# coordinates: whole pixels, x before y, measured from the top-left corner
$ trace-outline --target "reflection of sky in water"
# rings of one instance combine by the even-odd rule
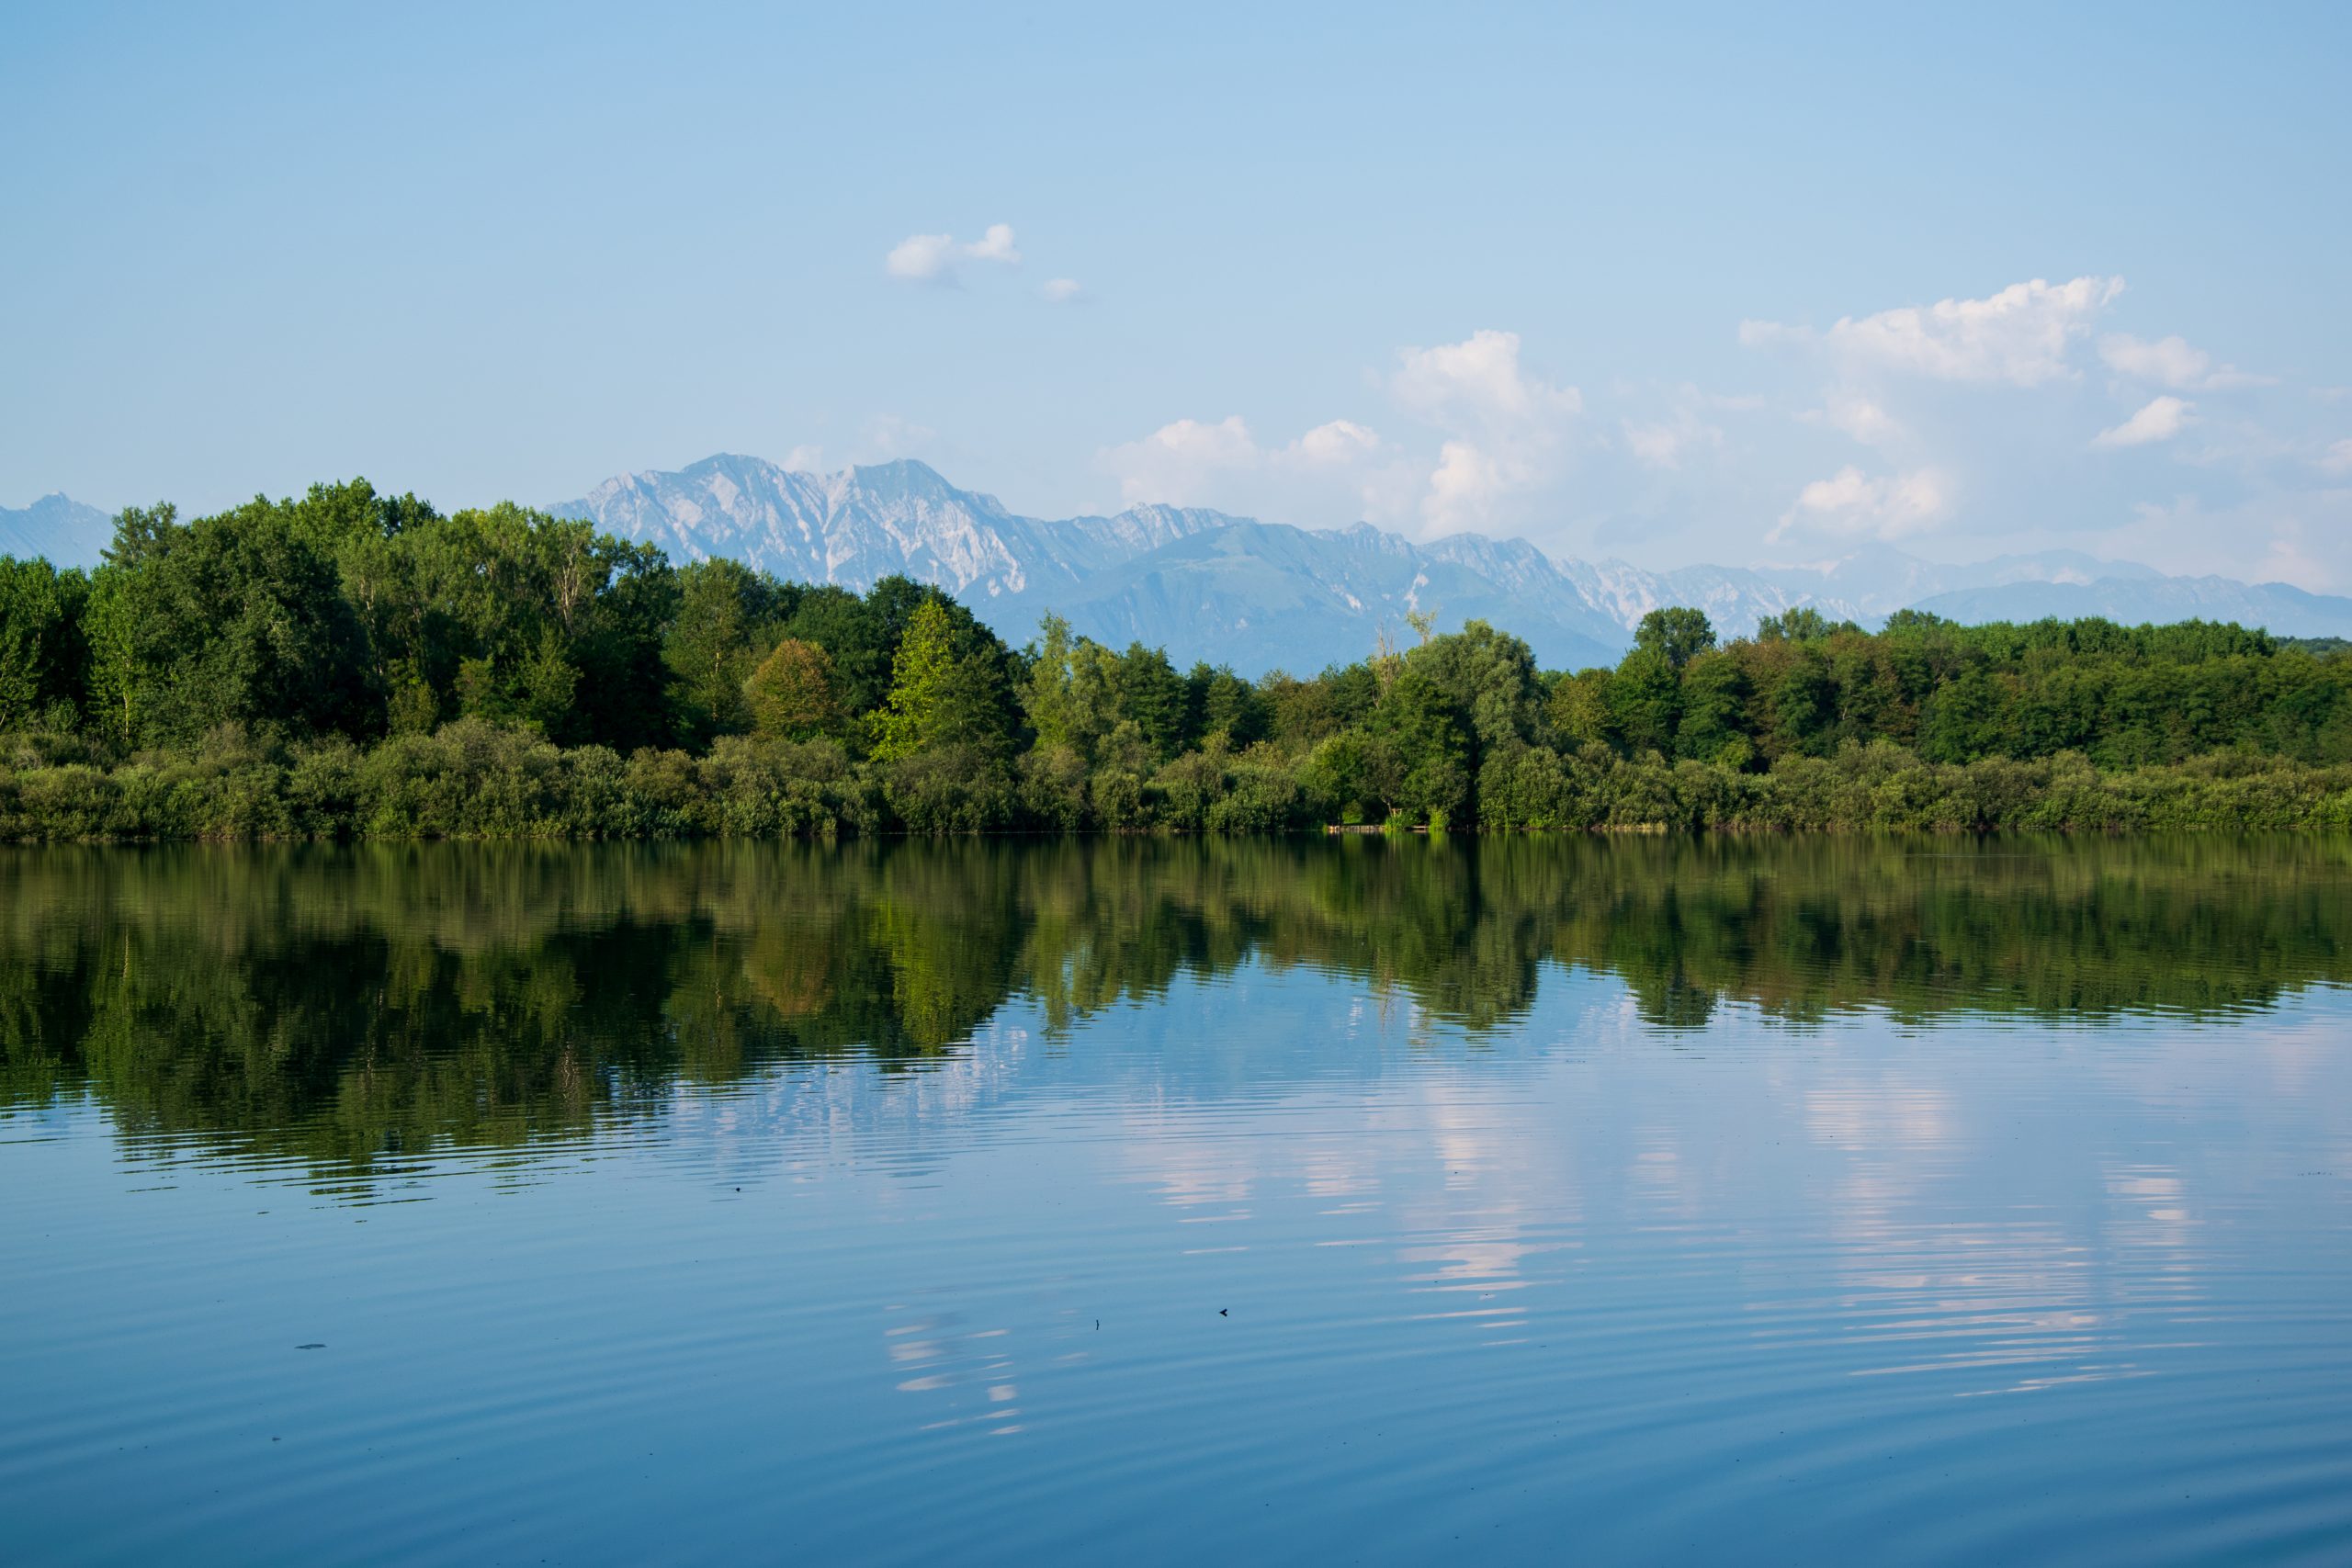
[[[722,1083],[652,1080],[620,1112],[503,1147],[424,1147],[358,1172],[121,1115],[91,1091],[0,1116],[0,1254],[17,1262],[0,1305],[0,1505],[35,1560],[549,1558],[1374,1559],[1502,1558],[2184,1561],[2352,1555],[2352,995],[2329,985],[2211,1017],[2124,1012],[2090,1028],[1967,1012],[1922,1021],[1864,1008],[1792,1024],[1755,999],[1718,998],[1703,1029],[1661,1028],[1616,973],[1547,962],[1523,1008],[1494,1029],[1468,1029],[1376,976],[1249,957],[1074,1016],[1015,993],[955,1048],[900,1064],[843,1056],[764,1065]]]

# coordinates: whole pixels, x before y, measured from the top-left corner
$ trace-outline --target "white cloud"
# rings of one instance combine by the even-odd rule
[[[2122,423],[2098,434],[2092,445],[2103,447],[2133,446],[2167,440],[2178,434],[2191,418],[2194,405],[2168,394],[2154,398]]]
[[[1012,228],[1008,224],[997,223],[987,228],[981,240],[963,246],[963,254],[971,259],[1008,265],[1018,265],[1022,258],[1015,245]]]
[[[1767,538],[1776,543],[1793,532],[1845,538],[1898,539],[1931,530],[1951,515],[1956,501],[1956,485],[1949,473],[1929,467],[1888,476],[1867,476],[1859,468],[1849,465],[1832,477],[1806,484]]]
[[[1647,420],[1625,416],[1619,421],[1622,445],[1638,465],[1667,472],[1681,468],[1686,459],[1698,453],[1719,451],[1725,445],[1725,432],[1710,417],[1722,412],[1750,412],[1763,405],[1761,398],[1708,393],[1693,383],[1683,382],[1673,389],[1671,404],[1666,412]],[[1616,389],[1623,396],[1641,397],[1640,389],[1628,384]]]
[[[2177,389],[2215,389],[2268,384],[2270,378],[2248,374],[2230,366],[2214,367],[2211,355],[2188,344],[2181,336],[2174,335],[2152,342],[2122,333],[2103,336],[2098,348],[2102,360],[2118,372]]]
[[[1058,277],[1048,280],[1041,286],[1040,294],[1048,303],[1064,304],[1083,302],[1088,297],[1086,291],[1077,279],[1067,277]]]
[[[2352,474],[2352,437],[2335,441],[2318,461],[2323,471],[2332,474]]]
[[[1159,502],[1178,505],[1200,503],[1217,490],[1218,481],[1236,471],[1256,468],[1261,457],[1256,442],[1241,416],[1233,415],[1211,424],[1186,417],[1165,424],[1144,438],[1105,449],[1099,458],[1103,467],[1119,478],[1122,498],[1129,503]]]
[[[1237,506],[1275,516],[1339,517],[1397,523],[1417,515],[1430,527],[1442,530],[1485,525],[1555,478],[1570,427],[1584,403],[1577,389],[1552,384],[1521,366],[1517,334],[1484,330],[1457,344],[1403,350],[1386,386],[1399,406],[1436,429],[1437,460],[1392,445],[1359,421],[1335,418],[1283,445],[1261,445],[1239,414],[1213,423],[1181,418],[1139,440],[1103,448],[1098,465],[1117,477],[1125,501]]]
[[[1555,477],[1567,428],[1584,407],[1578,389],[1554,385],[1526,371],[1520,363],[1521,338],[1515,333],[1482,330],[1458,344],[1402,350],[1399,369],[1389,378],[1390,394],[1403,409],[1446,433],[1419,511],[1430,528],[1451,530],[1490,523],[1508,501],[1541,487]]]
[[[1885,446],[1906,435],[1905,428],[1877,400],[1846,389],[1833,389],[1826,395],[1823,408],[1800,414],[1804,421],[1832,428],[1866,446]]]
[[[1105,448],[1098,456],[1098,466],[1118,478],[1123,501],[1130,504],[1159,502],[1257,512],[1282,521],[1350,522],[1407,514],[1419,479],[1374,430],[1345,418],[1326,423],[1281,446],[1261,445],[1239,414],[1212,423],[1187,418],[1171,422],[1142,439]]]
[[[1448,440],[1442,445],[1438,465],[1430,476],[1422,509],[1424,516],[1435,525],[1443,526],[1488,516],[1502,498],[1523,482],[1524,476],[1508,468],[1496,457],[1464,440]]]
[[[824,458],[822,446],[811,444],[801,444],[794,446],[786,454],[781,466],[786,470],[796,472],[824,472]]]
[[[952,259],[956,249],[952,234],[912,234],[894,247],[886,257],[885,265],[888,276],[909,281],[941,283],[953,281]]]
[[[1215,490],[1217,480],[1235,474],[1262,471],[1281,477],[1351,468],[1382,454],[1383,445],[1375,431],[1350,420],[1334,420],[1314,428],[1282,447],[1261,447],[1240,415],[1231,415],[1214,423],[1185,418],[1168,423],[1141,440],[1109,448],[1102,455],[1103,465],[1121,478],[1123,496],[1130,502],[1189,502]]]
[[[1649,468],[1667,470],[1679,468],[1685,455],[1695,448],[1722,446],[1724,434],[1719,427],[1705,423],[1687,409],[1668,419],[1645,423],[1625,420],[1621,422],[1625,446],[1637,461]]]
[[[1631,420],[1622,422],[1626,446],[1637,460],[1651,468],[1670,468],[1678,466],[1683,441],[1681,433],[1673,423],[1665,422],[1639,425]]]
[[[2088,333],[2091,321],[2124,288],[2119,277],[2083,276],[2056,286],[2040,278],[2012,285],[1982,300],[1948,299],[1928,306],[1901,307],[1861,318],[1842,318],[1824,333],[1767,321],[1742,321],[1739,340],[1749,347],[1788,344],[1813,347],[1855,368],[1894,372],[1948,381],[2033,386],[2072,375],[2071,350]]]
[[[889,251],[885,259],[885,272],[896,279],[953,288],[956,282],[956,263],[958,258],[1003,265],[1018,265],[1022,259],[1010,224],[990,224],[980,240],[958,245],[952,233],[911,234]]]
[[[1527,374],[1519,364],[1521,340],[1517,333],[1480,330],[1460,344],[1401,351],[1401,368],[1390,378],[1391,394],[1409,412],[1440,425],[1471,423],[1490,426],[1547,424],[1576,415],[1583,406],[1580,393],[1575,387],[1557,388]]]
[[[1381,439],[1371,429],[1343,418],[1332,421],[1306,432],[1284,450],[1287,459],[1306,466],[1327,467],[1352,463],[1377,453]]]

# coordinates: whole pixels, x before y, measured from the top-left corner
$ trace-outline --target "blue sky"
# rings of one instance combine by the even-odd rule
[[[1324,526],[1362,517],[1416,535],[1469,526],[1649,565],[1820,559],[1881,538],[1944,559],[2060,544],[2188,570],[2352,591],[2352,6],[1402,9],[1330,8],[527,7],[12,7],[0,20],[0,505],[59,489],[105,507],[164,497],[198,509],[354,472],[449,503],[573,497],[607,475],[734,450],[826,466],[912,455],[1033,514],[1170,499]]]

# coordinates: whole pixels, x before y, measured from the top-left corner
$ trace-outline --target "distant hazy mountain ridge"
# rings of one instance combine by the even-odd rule
[[[1702,566],[1655,573],[1620,561],[1556,560],[1525,541],[1462,534],[1420,543],[1363,525],[1315,531],[1194,509],[1142,505],[1114,515],[1047,521],[1013,514],[992,496],[959,490],[922,462],[902,461],[820,475],[791,471],[757,458],[719,455],[677,472],[624,474],[554,511],[660,546],[679,560],[729,556],[786,578],[864,587],[898,571],[953,591],[1012,641],[1024,640],[1049,609],[1099,641],[1161,645],[1182,662],[1204,657],[1252,673],[1281,665],[1299,671],[1360,655],[1385,626],[1396,635],[1408,611],[1432,611],[1444,627],[1480,617],[1524,636],[1548,666],[1613,661],[1645,612],[1665,604],[1695,604],[1728,637],[1751,632],[1761,617],[1803,605],[1871,626],[1908,605],[1966,621],[2101,615],[2128,623],[2200,617],[2240,621],[2287,635],[2352,635],[2352,602],[2278,585],[2165,577],[2147,567],[2058,550],[1949,568],[1876,544],[1820,564],[1745,569]]]
[[[23,558],[41,556],[59,567],[95,567],[112,537],[111,515],[58,493],[51,493],[21,509],[0,508],[0,554]]]

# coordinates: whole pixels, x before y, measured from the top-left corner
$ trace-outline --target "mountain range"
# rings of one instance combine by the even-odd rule
[[[1896,609],[1914,606],[1965,622],[2099,615],[2129,623],[2202,617],[2265,626],[2284,636],[2352,636],[2352,600],[2211,577],[2171,578],[2145,566],[2058,549],[1949,567],[1872,543],[1820,564],[1740,569],[1701,565],[1657,573],[1621,562],[1556,559],[1527,542],[1464,533],[1419,542],[1365,525],[1316,531],[1204,510],[1152,505],[1052,522],[1014,514],[991,496],[958,489],[923,463],[901,460],[818,476],[755,458],[721,454],[678,471],[622,474],[552,511],[662,547],[675,560],[731,557],[786,578],[863,588],[895,571],[949,589],[1011,641],[1025,641],[1048,610],[1100,642],[1162,646],[1181,663],[1204,658],[1254,674],[1277,666],[1303,672],[1368,652],[1382,633],[1402,638],[1408,611],[1428,611],[1443,629],[1480,617],[1524,637],[1545,666],[1573,668],[1616,660],[1645,613],[1664,604],[1698,605],[1724,637],[1751,633],[1761,617],[1803,605],[1873,626]]]
[[[51,493],[20,509],[0,508],[0,554],[19,558],[44,558],[60,567],[94,567],[112,537],[111,515],[59,493]]]
[[[1302,673],[1362,656],[1382,637],[1408,640],[1407,613],[1428,612],[1442,630],[1479,617],[1524,637],[1547,668],[1614,662],[1644,614],[1663,604],[1697,605],[1725,637],[1752,632],[1761,617],[1803,605],[1873,626],[1896,609],[1914,606],[1964,622],[2102,615],[2129,624],[2205,618],[2264,626],[2280,635],[2352,637],[2352,599],[2212,577],[2169,577],[2145,566],[2056,549],[1950,567],[1873,543],[1820,563],[1748,568],[1694,566],[1668,571],[1554,558],[1526,541],[1464,534],[1418,541],[1366,525],[1312,530],[1199,509],[1142,504],[1114,514],[1045,520],[1013,513],[993,496],[957,488],[922,462],[904,460],[816,475],[751,457],[720,454],[677,471],[622,474],[551,510],[662,547],[676,561],[729,556],[788,580],[835,582],[859,591],[899,572],[952,591],[1011,642],[1028,641],[1044,613],[1060,613],[1077,631],[1108,644],[1161,646],[1181,664],[1206,659],[1253,675],[1279,666]],[[99,510],[52,493],[20,510],[0,509],[0,554],[47,557],[60,565],[95,566],[111,528]]]

